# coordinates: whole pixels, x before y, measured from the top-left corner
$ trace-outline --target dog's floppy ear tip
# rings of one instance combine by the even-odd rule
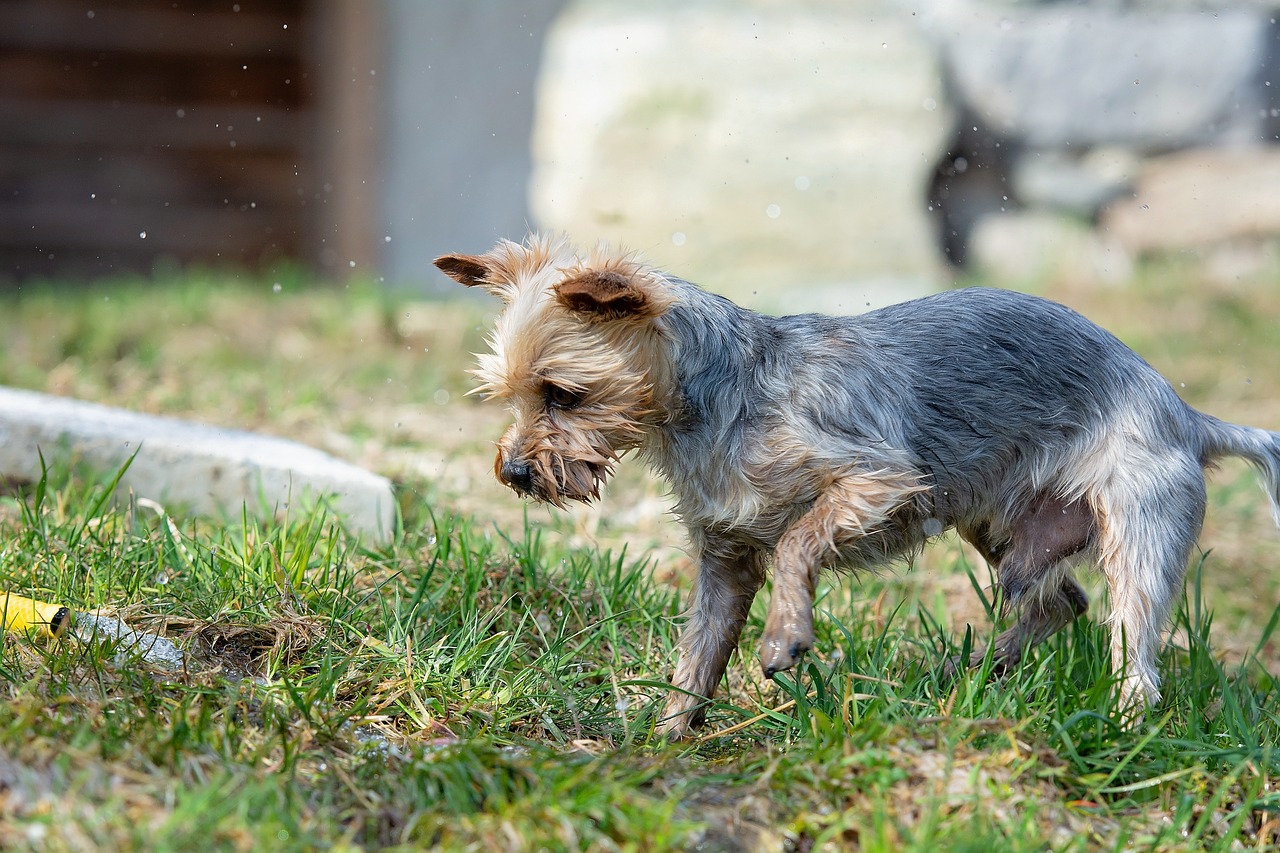
[[[603,318],[644,317],[659,313],[655,308],[655,303],[646,289],[631,276],[615,270],[598,270],[588,269],[577,272],[558,284],[555,289],[559,301],[570,310]]]
[[[484,259],[478,256],[459,254],[447,254],[436,258],[433,263],[439,269],[452,279],[468,287],[488,284],[490,270]]]

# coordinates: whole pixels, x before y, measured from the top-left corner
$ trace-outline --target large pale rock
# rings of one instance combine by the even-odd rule
[[[531,204],[538,225],[586,240],[601,238],[642,251],[665,267],[758,307],[806,301],[811,286],[829,284],[856,294],[860,280],[899,281],[902,296],[917,294],[920,282],[937,282],[942,274],[926,214],[925,188],[947,125],[936,59],[908,9],[885,2],[643,4],[578,0],[559,18],[548,39],[538,97]]]
[[[388,480],[316,450],[290,441],[118,409],[72,399],[0,387],[0,476],[28,480],[40,477],[40,452],[48,463],[67,459],[111,474],[135,456],[120,485],[136,495],[210,514],[237,517],[245,506],[252,515],[285,511],[289,506],[324,499],[348,528],[375,544],[387,542],[393,530],[396,503]]]

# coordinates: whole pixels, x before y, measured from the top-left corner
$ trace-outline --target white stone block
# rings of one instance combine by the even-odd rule
[[[245,506],[253,517],[325,501],[343,524],[370,544],[386,543],[391,536],[395,515],[395,501],[389,480],[315,449],[291,441],[165,417],[149,415],[51,395],[0,387],[0,476],[29,480],[39,479],[41,452],[48,464],[67,459],[111,474],[137,453],[120,486],[170,507],[185,507],[200,513],[237,519]]]

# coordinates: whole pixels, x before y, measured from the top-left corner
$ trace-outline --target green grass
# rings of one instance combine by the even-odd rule
[[[1133,730],[1118,727],[1103,631],[1086,622],[1047,644],[1026,667],[1000,682],[981,669],[948,683],[936,663],[959,649],[930,618],[874,617],[868,603],[825,601],[820,656],[773,692],[755,684],[713,709],[711,731],[749,725],[690,744],[668,745],[651,739],[660,674],[671,656],[678,602],[630,561],[604,553],[561,551],[532,534],[518,540],[486,535],[459,518],[412,516],[393,546],[364,550],[321,512],[271,525],[178,521],[99,501],[105,488],[43,482],[10,503],[0,570],[7,587],[83,609],[108,606],[139,628],[170,634],[187,650],[185,672],[163,671],[102,644],[8,637],[0,664],[6,701],[0,708],[0,773],[10,792],[0,841],[13,845],[174,849],[212,846],[230,849],[408,846],[665,849],[724,834],[898,849],[1179,847],[1189,838],[1209,846],[1251,839],[1279,803],[1268,793],[1279,707],[1272,679],[1251,660],[1225,667],[1208,649],[1209,616],[1198,604],[1198,573],[1178,618],[1191,642],[1165,656],[1167,696],[1156,717]],[[758,638],[763,619],[758,607],[747,634]]]
[[[485,414],[459,399],[483,325],[477,307],[405,303],[370,289],[310,290],[197,276],[156,287],[131,282],[60,294],[47,291],[0,299],[0,381],[303,437],[397,474],[402,523],[390,545],[371,549],[320,509],[271,521],[206,519],[108,494],[114,472],[74,473],[56,459],[41,482],[10,484],[0,502],[0,588],[122,618],[134,628],[168,636],[184,650],[185,669],[166,671],[113,644],[5,635],[0,665],[0,849],[575,849],[1168,850],[1264,847],[1280,841],[1279,695],[1272,675],[1277,621],[1274,569],[1275,535],[1247,474],[1230,472],[1216,483],[1206,553],[1193,565],[1171,645],[1161,660],[1166,698],[1146,721],[1119,725],[1104,629],[1089,618],[1041,646],[1016,673],[996,679],[983,667],[948,681],[940,663],[990,636],[981,601],[991,579],[950,539],[930,550],[918,572],[830,583],[820,591],[817,652],[776,685],[759,678],[753,650],[764,625],[762,596],[702,738],[672,745],[651,736],[688,586],[670,558],[580,544],[572,522],[556,522],[477,480],[478,501],[404,468],[399,455],[436,449],[402,428],[400,406],[436,407],[469,423]],[[1217,359],[1265,351],[1275,331],[1221,294],[1206,294],[1230,352],[1179,330],[1177,352],[1205,376]],[[1130,308],[1148,303],[1164,284],[1147,283],[1130,292]],[[1123,320],[1132,317],[1111,293],[1092,298]],[[953,613],[956,600],[970,602],[972,632]],[[487,453],[481,435],[449,451]],[[1276,392],[1277,378],[1255,375],[1260,396]],[[1226,397],[1196,403],[1233,417]]]

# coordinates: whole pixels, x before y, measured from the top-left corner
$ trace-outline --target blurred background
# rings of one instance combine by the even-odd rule
[[[295,261],[320,278],[342,280],[353,274],[424,292],[446,287],[429,262],[443,251],[476,251],[534,228],[620,242],[691,278],[760,306],[851,311],[937,289],[969,274],[1012,283],[1056,276],[1090,282],[1123,283],[1146,258],[1173,255],[1228,280],[1273,268],[1280,215],[1280,32],[1272,7],[1261,2],[912,0],[703,0],[638,4],[621,0],[112,0],[1,0],[0,5],[0,282],[9,289],[34,279],[84,280],[198,264],[253,271]]]

